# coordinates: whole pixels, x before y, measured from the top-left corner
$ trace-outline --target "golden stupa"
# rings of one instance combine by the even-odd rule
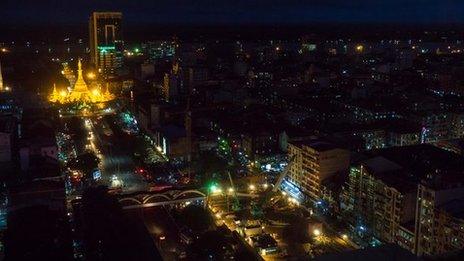
[[[78,61],[78,72],[77,79],[71,91],[69,92],[65,89],[58,92],[55,85],[54,85],[52,93],[49,97],[49,100],[54,103],[59,103],[63,104],[70,103],[82,102],[89,103],[94,103],[105,102],[114,99],[114,95],[109,92],[108,85],[105,92],[106,93],[102,93],[98,87],[90,91],[87,84],[84,80],[82,72],[82,64],[80,58]]]

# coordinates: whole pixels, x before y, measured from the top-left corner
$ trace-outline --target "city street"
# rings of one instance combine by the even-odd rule
[[[132,192],[144,190],[148,189],[147,182],[142,177],[135,174],[135,165],[133,159],[133,152],[130,146],[123,146],[124,144],[117,141],[126,137],[117,137],[115,133],[110,131],[105,131],[110,128],[104,118],[95,118],[91,120],[86,119],[85,122],[89,135],[91,148],[100,160],[100,166],[102,182],[110,187],[121,188],[123,192]]]

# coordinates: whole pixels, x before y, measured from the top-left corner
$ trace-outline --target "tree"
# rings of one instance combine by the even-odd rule
[[[312,240],[312,237],[309,236],[307,228],[308,228],[308,221],[301,217],[298,217],[294,216],[292,222],[291,220],[290,225],[285,228],[282,236],[289,242],[300,243],[304,243]]]
[[[84,174],[84,178],[86,179],[88,178],[92,178],[93,171],[97,168],[100,161],[99,159],[94,153],[90,152],[85,153],[78,156],[72,161],[67,166],[73,169],[81,170]]]
[[[227,178],[226,172],[228,168],[228,163],[222,158],[216,155],[214,151],[208,151],[201,154],[197,161],[193,163],[193,167],[198,174],[197,177],[198,181],[203,185],[212,180],[221,180]]]
[[[162,159],[158,152],[153,148],[151,147],[146,149],[145,163],[149,164],[152,163],[160,162]]]
[[[87,132],[84,127],[83,120],[77,117],[71,117],[67,123],[67,127],[69,132],[73,137],[73,140],[79,152],[83,150],[85,146],[87,136]]]
[[[181,215],[181,221],[194,232],[201,233],[209,229],[213,224],[213,220],[209,212],[202,207],[195,205],[189,205],[182,210]]]

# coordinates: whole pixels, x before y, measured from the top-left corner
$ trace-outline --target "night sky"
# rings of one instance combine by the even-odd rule
[[[62,24],[74,24],[85,23],[91,11],[96,10],[114,10],[123,12],[126,22],[133,24],[293,24],[316,23],[336,23],[340,22],[355,23],[397,23],[420,24],[437,24],[464,23],[464,1],[460,0],[233,0],[100,0],[96,1],[86,0],[1,0],[0,11],[0,24],[45,25],[57,23]]]

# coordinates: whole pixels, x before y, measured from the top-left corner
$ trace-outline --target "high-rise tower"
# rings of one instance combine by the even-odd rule
[[[89,20],[89,35],[91,58],[91,62],[95,65],[99,72],[103,74],[107,77],[115,74],[118,69],[122,67],[123,46],[122,33],[122,13],[118,12],[93,12]]]

